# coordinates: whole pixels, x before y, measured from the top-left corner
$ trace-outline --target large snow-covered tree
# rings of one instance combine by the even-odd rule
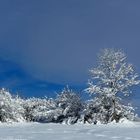
[[[96,100],[94,104],[98,103],[98,108],[101,118],[100,116],[100,121],[109,122],[115,120],[118,122],[120,118],[124,117],[128,118],[133,114],[132,111],[134,109],[129,106],[126,106],[121,103],[122,102],[121,97],[130,95],[130,93],[132,93],[131,87],[135,85],[139,85],[140,81],[137,79],[139,74],[135,73],[133,66],[131,65],[133,64],[127,63],[127,58],[125,54],[122,51],[113,49],[103,49],[99,55],[99,59],[98,66],[90,70],[91,76],[91,78],[88,83],[89,87],[85,90],[90,94],[95,94],[96,96]]]

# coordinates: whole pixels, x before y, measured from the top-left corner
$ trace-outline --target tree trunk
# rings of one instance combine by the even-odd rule
[[[116,116],[116,110],[115,99],[113,99],[112,103],[113,101],[113,110],[112,117],[111,121],[115,120],[117,123]]]

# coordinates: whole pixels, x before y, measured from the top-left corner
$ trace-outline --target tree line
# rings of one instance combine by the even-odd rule
[[[138,74],[134,70],[133,66],[127,62],[127,57],[122,51],[113,49],[103,49],[98,56],[98,61],[97,66],[90,70],[91,77],[88,81],[88,87],[84,90],[87,94],[92,95],[90,100],[85,101],[81,100],[80,94],[78,94],[69,88],[68,86],[59,93],[55,99],[49,98],[35,98],[23,99],[18,96],[12,96],[7,90],[3,89],[0,90],[0,122],[32,122],[51,123],[49,122],[58,123],[74,124],[77,123],[87,123],[96,124],[100,123],[105,124],[109,123],[113,121],[118,122],[122,119],[134,120],[136,115],[133,107],[128,103],[124,103],[124,98],[122,101],[122,97],[126,97],[132,94],[132,87],[139,84],[140,80],[138,80]]]

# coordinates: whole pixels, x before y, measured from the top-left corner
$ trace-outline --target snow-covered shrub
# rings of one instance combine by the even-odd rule
[[[36,105],[36,102],[34,98],[29,98],[31,99],[24,100],[23,104],[22,105],[24,109],[24,117],[26,121],[29,121],[27,122],[33,121],[34,118],[33,113],[34,109]]]
[[[19,122],[24,121],[24,119],[22,115],[24,114],[24,110],[20,104],[20,98],[13,98],[9,92],[4,89],[1,89],[0,92],[0,121],[3,122]]]
[[[112,109],[114,109],[110,99],[106,99],[106,103],[104,98],[103,100],[102,98],[102,100],[99,98],[95,97],[94,99],[90,100],[86,103],[86,105],[83,115],[84,115],[83,118],[84,123],[88,122],[89,123],[93,123],[95,124],[99,122],[99,123],[103,123],[104,124],[112,122],[114,119],[113,117],[115,117],[115,120],[117,122],[119,122],[120,119],[125,118],[129,120],[133,120],[135,118],[134,109],[130,104],[126,105],[122,104],[120,98],[117,102],[116,100],[116,107],[115,109],[116,113],[115,115],[117,116],[112,116],[112,112],[115,111]]]
[[[81,119],[82,122],[85,123],[92,123],[96,124],[98,119],[101,117],[97,116],[98,114],[99,116],[100,108],[99,103],[94,99],[95,100],[91,99],[93,100],[88,100],[85,105],[85,107],[82,114]]]
[[[25,119],[28,121],[46,122],[51,122],[56,121],[54,120],[58,117],[56,116],[60,116],[57,114],[60,114],[61,111],[57,109],[56,108],[56,104],[54,100],[53,99],[49,99],[45,98],[44,99],[36,98],[31,98],[29,99],[28,99],[24,101],[24,106],[23,104],[25,111]]]
[[[104,49],[100,55],[99,56],[99,63],[97,67],[90,70],[91,74],[91,80],[89,80],[88,84],[89,86],[85,91],[89,93],[90,94],[94,94],[96,97],[93,102],[93,113],[91,114],[97,114],[97,120],[98,120],[102,123],[106,123],[110,122],[114,120],[118,123],[121,118],[125,117],[128,119],[133,118],[132,116],[134,115],[132,107],[123,105],[120,97],[123,96],[128,96],[131,92],[130,88],[135,85],[139,85],[140,81],[136,79],[138,78],[138,74],[135,73],[132,65],[126,62],[126,57],[124,53],[119,50],[115,51],[114,49]],[[94,111],[97,112],[97,113],[94,113]]]
[[[65,87],[67,88],[63,88],[65,89],[58,95],[56,100],[58,108],[62,110],[62,113],[60,117],[58,117],[58,123],[59,121],[61,122],[63,121],[70,124],[76,123],[77,121],[80,117],[81,110],[83,109],[83,105],[81,100],[79,96],[76,93],[69,89],[69,87]]]
[[[55,100],[51,99],[47,99],[47,98],[45,99],[38,99],[38,104],[34,110],[33,114],[34,116],[34,121],[43,122],[55,122],[57,118],[62,111],[61,110],[56,108],[56,104]]]

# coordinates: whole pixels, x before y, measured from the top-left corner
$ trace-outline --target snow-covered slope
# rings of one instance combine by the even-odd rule
[[[99,125],[84,125],[80,124],[72,125],[52,124],[40,124],[36,123],[22,124],[16,124],[12,125],[0,124],[0,140],[140,140],[140,123],[134,123],[126,122],[128,123],[119,124]]]

